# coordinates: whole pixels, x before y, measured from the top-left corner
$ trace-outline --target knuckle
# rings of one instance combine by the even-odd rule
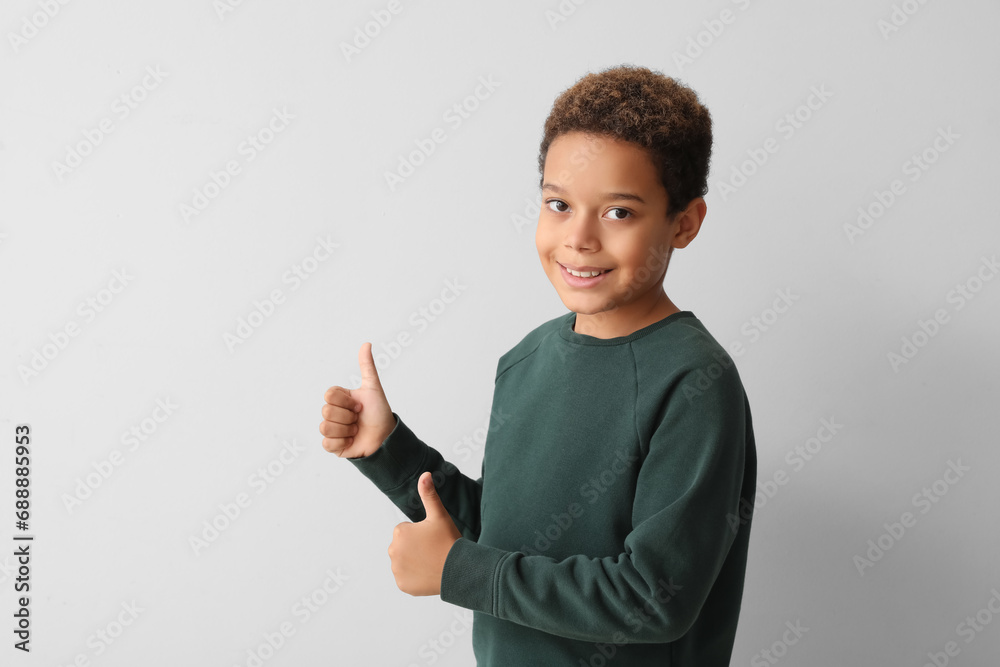
[[[342,440],[339,439],[325,438],[323,442],[323,446],[326,451],[334,454],[343,459],[343,449]]]

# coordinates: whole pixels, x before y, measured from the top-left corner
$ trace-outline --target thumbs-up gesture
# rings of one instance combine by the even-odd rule
[[[371,344],[366,342],[360,347],[358,359],[362,377],[361,387],[352,390],[337,386],[329,387],[324,396],[325,402],[321,410],[323,418],[319,429],[324,438],[322,444],[325,450],[344,458],[360,458],[374,453],[397,425],[381,385],[371,350]]]
[[[425,471],[418,480],[418,489],[426,514],[425,520],[416,523],[402,522],[394,528],[392,541],[388,549],[392,571],[399,589],[413,596],[439,595],[443,569],[448,554],[453,544],[461,535],[443,504],[434,486],[431,473]]]

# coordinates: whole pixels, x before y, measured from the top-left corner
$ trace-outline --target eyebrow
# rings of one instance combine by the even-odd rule
[[[607,200],[626,200],[635,201],[644,204],[646,203],[641,197],[633,193],[628,193],[612,192],[610,193],[605,193],[604,198]],[[549,189],[558,193],[565,193],[565,190],[557,185],[549,183],[544,183],[541,189]]]

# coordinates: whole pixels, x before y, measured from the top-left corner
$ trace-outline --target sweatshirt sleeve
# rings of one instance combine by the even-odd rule
[[[648,438],[648,450],[639,468],[632,512],[632,529],[624,540],[624,550],[617,555],[598,558],[579,554],[556,560],[552,557],[507,551],[461,538],[450,549],[442,573],[441,600],[569,639],[618,642],[624,633],[629,643],[667,643],[681,638],[695,623],[737,534],[730,519],[739,512],[746,454],[748,404],[734,366],[694,396],[686,394],[695,372],[685,371],[657,398],[644,408],[647,419],[652,419],[645,432],[636,424],[641,438]],[[637,406],[640,422],[644,412]]]
[[[481,531],[481,505],[483,477],[475,481],[462,473],[456,466],[445,460],[437,450],[418,439],[394,411],[396,425],[377,451],[368,456],[347,459],[400,509],[413,522],[423,521],[426,515],[417,487],[417,481],[422,473],[430,470],[439,497],[465,539],[477,542]]]

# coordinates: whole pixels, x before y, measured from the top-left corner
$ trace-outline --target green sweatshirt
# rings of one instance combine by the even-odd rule
[[[439,496],[462,534],[449,551],[442,574],[440,599],[473,611],[472,643],[478,667],[589,666],[728,667],[741,605],[756,480],[756,454],[749,403],[732,359],[690,311],[681,311],[620,338],[602,339],[574,332],[575,311],[548,321],[531,331],[498,361],[490,422],[479,480],[466,476],[413,433],[394,411],[398,423],[376,453],[350,461],[415,523],[426,518],[416,484],[421,473],[431,470]]]

